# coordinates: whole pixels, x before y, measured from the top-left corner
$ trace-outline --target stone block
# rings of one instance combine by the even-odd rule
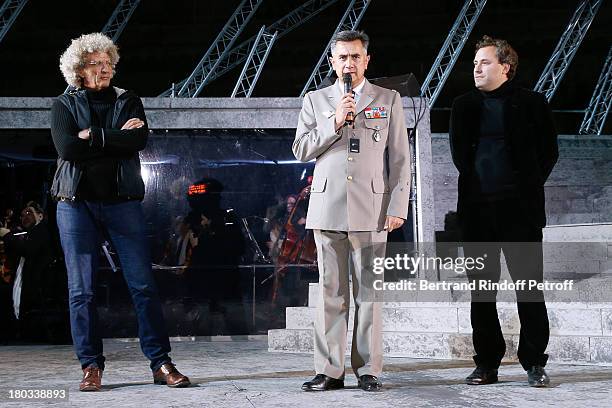
[[[604,364],[608,365],[612,364],[612,337],[590,337],[590,362],[598,364]]]
[[[549,309],[548,313],[551,336],[562,336],[566,335],[575,336],[584,336],[593,335],[598,336],[602,335],[602,318],[601,311],[597,309]]]
[[[310,353],[314,351],[313,344],[313,330],[306,330],[308,329],[298,330],[275,329],[268,331],[268,351],[283,352]]]
[[[497,310],[501,328],[502,328],[502,333],[506,335],[518,335],[520,332],[520,324],[516,307],[510,308],[497,306]],[[458,309],[459,333],[470,334],[472,333],[470,315],[470,307],[462,307]]]
[[[608,308],[604,308],[600,309],[601,314],[602,328],[602,332],[603,336],[611,336],[612,338],[612,309]],[[612,305],[607,305],[610,306]]]
[[[288,307],[286,310],[286,329],[313,329],[313,325],[315,314],[315,308],[303,307]]]
[[[385,332],[383,336],[383,351],[385,355],[392,357],[396,356],[399,357],[425,358],[440,359],[451,359],[452,355],[447,336],[442,333],[414,333],[392,332]]]
[[[601,223],[603,224],[585,225],[564,225],[548,226],[543,229],[544,242],[608,242],[612,241],[612,223]]]
[[[545,263],[553,263],[569,262],[581,262],[600,261],[607,260],[607,243],[603,242],[556,242],[548,241],[543,244],[543,258]]]
[[[411,308],[395,308],[393,309],[383,308],[383,330],[386,332],[425,332],[454,333],[458,333],[457,308],[452,307],[446,308],[416,307]]]
[[[589,336],[551,336],[549,342],[546,352],[549,354],[549,361],[554,362],[589,362],[591,359],[589,352]]]
[[[600,220],[600,213],[575,213],[555,214],[547,213],[547,224],[550,226],[573,225],[576,224],[589,224],[598,223]]]
[[[318,283],[310,283],[309,285],[308,298],[308,307],[316,307],[317,298],[318,294]]]
[[[555,258],[551,256],[546,256],[547,261],[544,262],[544,272],[546,276],[560,276],[561,273],[564,276],[570,276],[567,274],[574,274],[579,278],[582,274],[582,279],[588,275],[597,275],[602,272],[601,268],[603,260],[601,259],[591,259],[571,260],[559,262],[560,261],[555,261]],[[603,258],[603,250],[601,255]]]

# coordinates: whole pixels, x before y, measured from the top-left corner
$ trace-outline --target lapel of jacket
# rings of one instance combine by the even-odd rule
[[[73,112],[76,121],[80,129],[84,129],[91,126],[91,113],[87,96],[85,89],[78,89],[73,92],[69,93],[69,95],[74,103],[75,109]]]
[[[331,109],[332,107],[332,112],[335,112],[337,107],[341,100],[342,96],[338,82],[338,78],[332,85],[322,90],[326,92]]]
[[[357,115],[373,102],[376,96],[376,92],[370,82],[366,79],[364,79],[365,83],[358,103],[357,103],[355,116]],[[342,97],[342,94],[337,79],[336,82],[331,86],[324,89],[327,92],[328,100],[334,112],[340,101]]]
[[[375,100],[376,94],[374,89],[370,82],[366,79],[364,79],[365,83],[360,96],[359,102],[357,103],[355,116],[356,116]]]

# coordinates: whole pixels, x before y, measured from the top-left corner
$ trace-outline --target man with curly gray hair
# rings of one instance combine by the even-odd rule
[[[87,58],[90,54],[97,52],[102,52],[107,54],[110,65],[114,75],[114,68],[119,60],[118,48],[109,37],[101,33],[93,33],[84,35],[76,39],[72,40],[71,44],[60,57],[60,69],[67,83],[74,88],[83,88],[83,78],[81,72],[82,68],[88,63]],[[105,87],[110,86],[107,83]],[[108,80],[110,84],[110,77]]]
[[[165,384],[171,387],[187,387],[191,382],[175,368],[168,354],[171,350],[157,288],[152,274],[149,250],[145,240],[144,218],[140,202],[146,193],[140,170],[139,152],[145,148],[148,136],[148,127],[142,102],[134,92],[110,86],[119,57],[117,48],[110,38],[99,32],[81,36],[73,41],[60,58],[60,68],[70,88],[56,99],[51,109],[51,134],[59,156],[51,193],[58,200],[57,221],[68,274],[70,319],[74,348],[83,370],[83,377],[79,389],[83,391],[100,391],[105,359],[98,327],[95,300],[100,236],[106,236],[113,244],[119,257],[123,274],[135,306],[141,347],[144,354],[149,358],[155,384]]]

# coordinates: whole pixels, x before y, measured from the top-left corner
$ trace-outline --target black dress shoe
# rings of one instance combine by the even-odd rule
[[[542,366],[533,366],[527,371],[528,377],[528,382],[530,386],[535,387],[548,387],[550,383],[550,379],[548,375]]]
[[[317,374],[312,380],[305,382],[302,386],[302,390],[307,391],[324,391],[344,388],[344,379],[337,379],[327,376],[323,374]]]
[[[358,380],[358,385],[362,390],[367,391],[377,391],[382,388],[382,384],[377,377],[370,375],[361,375]]]
[[[496,383],[498,380],[498,369],[489,369],[481,367],[477,367],[465,380],[466,384],[471,385],[482,385]]]

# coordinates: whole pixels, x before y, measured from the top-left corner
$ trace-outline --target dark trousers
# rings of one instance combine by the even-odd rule
[[[142,351],[150,361],[151,370],[156,370],[163,364],[172,361],[168,355],[170,348],[157,287],[152,274],[149,250],[145,239],[144,218],[140,202],[132,201],[115,204],[106,204],[90,202],[72,202],[60,201],[57,207],[57,221],[68,274],[70,322],[74,348],[82,367],[94,365],[104,369],[103,345],[98,330],[96,303],[96,284],[101,230],[105,229],[119,258],[123,274],[133,301],[138,321],[138,333]]]
[[[532,224],[521,209],[520,203],[516,200],[505,200],[501,201],[475,203],[466,211],[463,226],[464,249],[466,257],[481,257],[486,253],[483,270],[468,271],[468,280],[476,281],[477,289],[472,292],[471,313],[471,323],[473,331],[473,343],[476,354],[474,360],[477,366],[489,368],[498,368],[505,353],[506,347],[499,321],[496,306],[497,290],[478,290],[478,280],[498,282],[501,274],[500,256],[503,251],[510,276],[514,282],[521,280],[543,281],[542,229]],[[542,290],[516,290],[518,311],[521,326],[518,353],[519,362],[526,370],[534,365],[545,366],[548,357],[545,353],[549,338],[549,323]]]

